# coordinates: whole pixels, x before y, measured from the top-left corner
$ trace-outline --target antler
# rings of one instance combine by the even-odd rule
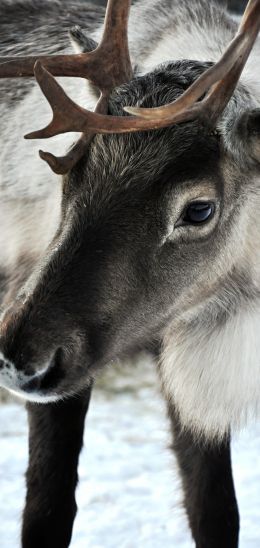
[[[130,8],[131,0],[108,0],[103,35],[100,44],[95,50],[88,53],[67,55],[47,56],[17,57],[0,57],[0,78],[27,77],[34,76],[34,69],[36,61],[40,61],[49,72],[55,76],[79,77],[86,78],[96,85],[100,90],[106,92],[123,83],[129,81],[132,77],[132,70],[128,47],[127,32],[127,24]]]
[[[210,126],[214,125],[229,101],[233,93],[260,29],[260,0],[250,0],[237,34],[218,63],[203,73],[178,100],[161,107],[149,109],[130,107],[124,109],[135,116],[117,117],[104,115],[109,93],[116,86],[131,79],[132,73],[127,41],[127,23],[130,5],[130,0],[109,0],[103,37],[100,45],[94,52],[69,56],[37,57],[7,62],[0,66],[0,77],[31,76],[34,68],[34,74],[53,111],[53,120],[45,129],[29,134],[26,138],[45,138],[71,131],[82,132],[84,136],[66,157],[58,159],[48,153],[41,153],[41,157],[45,159],[55,171],[63,173],[72,167],[84,153],[84,148],[94,133],[123,133],[155,129],[169,126],[173,124],[198,118]],[[95,112],[91,112],[75,104],[66,94],[50,73],[49,70],[57,76],[83,76],[92,81],[101,90],[102,95]],[[206,92],[205,99],[200,100]]]
[[[156,108],[144,108],[126,107],[125,110],[129,113],[143,118],[150,121],[153,127],[157,118],[161,123],[156,127],[162,127],[170,125],[174,123],[193,119],[199,117],[209,124],[214,125],[228,103],[235,89],[244,67],[258,35],[260,28],[260,0],[250,0],[246,9],[237,33],[235,37],[226,50],[219,62],[202,74],[192,86],[177,100],[172,103]],[[203,101],[197,102],[209,88],[210,89]]]
[[[94,51],[86,53],[69,55],[0,58],[0,78],[27,77],[34,76],[51,105],[53,112],[53,122],[46,128],[25,137],[28,138],[46,138],[59,134],[71,131],[80,132],[79,115],[83,116],[86,111],[71,101],[49,72],[56,76],[66,76],[88,78],[101,92],[101,97],[94,112],[105,114],[107,107],[108,97],[113,88],[132,79],[132,69],[128,47],[127,26],[131,0],[108,0],[103,34],[100,44]],[[72,168],[83,155],[87,146],[96,131],[91,128],[84,128],[84,133],[78,142],[66,156],[58,158],[49,153],[40,152],[41,158],[48,162],[53,171],[64,174]]]

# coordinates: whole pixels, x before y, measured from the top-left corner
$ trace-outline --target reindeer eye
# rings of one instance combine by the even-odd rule
[[[213,216],[215,211],[215,207],[214,203],[210,202],[193,202],[186,208],[182,216],[180,224],[191,224],[195,225],[202,224],[206,222]]]

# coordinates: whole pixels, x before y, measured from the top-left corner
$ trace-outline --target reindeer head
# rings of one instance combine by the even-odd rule
[[[212,299],[220,298],[228,279],[232,278],[238,300],[247,297],[245,287],[253,291],[255,266],[251,265],[250,210],[255,201],[260,155],[260,111],[245,89],[237,83],[260,28],[260,0],[250,1],[237,35],[217,64],[188,61],[170,62],[143,76],[133,77],[127,46],[127,22],[130,0],[109,0],[102,44],[94,51],[77,55],[9,60],[0,59],[0,77],[35,76],[53,110],[53,121],[46,129],[29,134],[28,138],[44,138],[70,131],[83,132],[80,140],[64,158],[56,158],[48,153],[40,153],[56,173],[63,173],[62,219],[55,238],[23,288],[7,307],[2,317],[0,340],[0,383],[34,401],[50,401],[77,393],[89,383],[97,369],[119,357],[161,341],[167,326],[195,320],[191,311],[204,311]],[[53,76],[85,76],[102,91],[95,113],[84,110],[68,98]]]

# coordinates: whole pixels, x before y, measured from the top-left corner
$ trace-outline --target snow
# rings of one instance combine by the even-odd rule
[[[163,547],[193,548],[182,506],[180,484],[172,455],[168,449],[170,439],[164,405],[158,390],[158,384],[152,364],[142,360],[138,366],[110,373],[94,392],[85,432],[85,446],[81,456],[79,468],[80,482],[77,492],[77,500],[79,509],[74,528],[72,548],[155,548]],[[27,460],[27,423],[25,409],[18,402],[0,406],[0,436],[1,440],[0,463],[0,516],[0,548],[18,548],[22,509],[25,493],[24,476]],[[241,533],[240,548],[256,548],[260,546],[260,425],[250,428],[238,437],[233,444],[234,473],[241,516]]]

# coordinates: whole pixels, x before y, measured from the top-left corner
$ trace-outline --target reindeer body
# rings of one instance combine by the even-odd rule
[[[167,288],[158,298],[159,304],[145,308],[149,288],[139,292],[139,310],[131,324],[125,318],[131,315],[131,296],[132,264],[137,260],[131,244],[129,256],[125,256],[122,243],[116,250],[111,242],[111,264],[104,259],[101,265],[109,273],[96,298],[94,286],[93,308],[98,301],[98,321],[101,328],[119,307],[116,294],[122,295],[121,310],[110,333],[105,331],[102,345],[93,326],[93,339],[106,348],[106,362],[145,348],[156,349],[163,391],[166,396],[176,442],[176,452],[183,478],[188,516],[197,548],[236,548],[238,517],[233,487],[227,438],[230,430],[244,424],[249,415],[258,412],[260,403],[260,344],[258,335],[260,320],[260,256],[259,235],[260,177],[256,170],[248,175],[244,164],[251,165],[246,144],[233,136],[235,120],[241,111],[260,108],[260,76],[256,67],[260,52],[260,43],[258,39],[234,95],[217,126],[218,136],[205,137],[197,125],[160,131],[160,139],[154,135],[95,137],[87,158],[62,184],[75,184],[83,172],[90,182],[91,189],[86,195],[82,178],[79,193],[91,226],[98,226],[100,236],[97,245],[102,256],[104,212],[116,210],[116,204],[130,200],[128,192],[143,184],[142,196],[133,201],[131,215],[137,217],[135,239],[140,244],[139,277],[145,267],[146,243],[140,243],[144,211],[137,203],[149,203],[150,194],[156,197],[156,190],[150,188],[146,181],[170,182],[163,169],[176,153],[170,177],[178,176],[189,196],[215,196],[214,185],[221,188],[220,194],[227,211],[222,215],[223,230],[214,249],[207,251],[204,269],[195,268],[189,273],[189,262],[179,250],[175,258],[183,265],[181,275],[173,269],[152,277],[151,285],[161,284]],[[17,294],[22,291],[22,300],[35,293],[46,268],[46,253],[54,271],[56,258],[67,237],[62,209],[62,189],[56,177],[37,156],[38,142],[21,141],[21,134],[32,130],[37,112],[37,124],[44,125],[49,109],[35,83],[0,80],[1,151],[0,156],[1,273],[3,278],[3,307],[10,307]],[[217,61],[234,35],[237,25],[216,5],[205,0],[180,2],[167,0],[141,0],[132,8],[129,29],[130,49],[138,79],[130,88],[113,92],[110,107],[112,112],[121,113],[122,105],[165,101],[165,73],[170,74],[169,82],[184,88],[212,63]],[[24,2],[18,5],[4,0],[0,8],[1,32],[5,38],[3,54],[27,53],[29,48],[42,53],[69,51],[67,28],[79,22],[96,41],[100,36],[103,10],[91,7],[78,0],[73,2]],[[64,462],[72,470],[69,496],[73,498],[76,476],[75,472],[92,377],[92,373],[85,388],[88,395],[64,410],[31,407],[31,444],[43,437],[39,432],[39,424],[51,430],[50,443],[55,444],[56,427],[50,426],[50,420],[64,423],[68,414],[68,428],[75,429],[76,415],[80,414],[79,434],[72,460]],[[25,516],[24,548],[34,546],[42,502],[31,503],[33,490],[32,471],[37,474],[38,455],[31,462],[28,474],[28,495]],[[83,81],[67,79],[65,87],[72,98],[85,107],[94,108],[97,90]],[[165,228],[158,246],[163,249],[157,261],[162,271],[165,267],[163,245],[171,245],[173,201],[179,197],[169,192],[165,198]],[[53,544],[44,539],[42,546],[68,547],[75,508],[73,504],[64,541],[55,529]],[[184,276],[188,277],[187,287],[172,298],[166,277],[175,275],[180,288]],[[66,134],[54,140],[54,151],[63,150],[73,142],[75,136]],[[124,228],[124,218],[119,214],[111,229],[114,241],[120,241],[120,233]],[[210,447],[203,450],[197,444],[202,435],[207,440],[218,439],[219,448]],[[39,332],[38,324],[33,335],[22,319],[19,331],[21,341],[26,333],[28,339]],[[12,366],[14,358],[7,342],[3,351]],[[214,526],[215,509],[224,502],[224,510]],[[215,501],[210,501],[216,475],[219,491]],[[75,332],[70,345],[82,344],[82,335]],[[120,277],[123,263],[128,273],[125,288]],[[155,222],[154,212],[148,211],[145,227]],[[186,244],[186,236],[181,233],[175,245]],[[75,243],[78,237],[73,222],[67,217],[67,225],[73,227]],[[72,377],[68,375],[68,381],[63,390],[67,395]],[[72,290],[67,302],[79,299]],[[58,500],[60,492],[58,483],[53,499]],[[34,322],[33,307],[30,303],[30,322]],[[76,278],[75,269],[71,267],[69,277]],[[195,178],[197,194],[191,189]],[[51,292],[55,307],[56,297],[53,288]],[[47,299],[41,286],[41,300]],[[201,235],[205,240],[210,237],[206,231]],[[148,315],[155,317],[146,326]],[[62,221],[65,235],[60,238]],[[201,260],[194,251],[194,262]],[[81,219],[78,223],[81,234],[83,223]],[[82,389],[79,377],[77,392]],[[48,338],[53,333],[50,323]],[[97,368],[104,364],[100,357]],[[192,462],[188,474],[186,464]],[[177,151],[177,142],[184,143]],[[199,489],[203,494],[199,503]],[[156,98],[151,98],[153,87]],[[90,256],[95,256],[91,245]],[[77,371],[83,366],[78,362]],[[141,79],[150,72],[146,80]]]

